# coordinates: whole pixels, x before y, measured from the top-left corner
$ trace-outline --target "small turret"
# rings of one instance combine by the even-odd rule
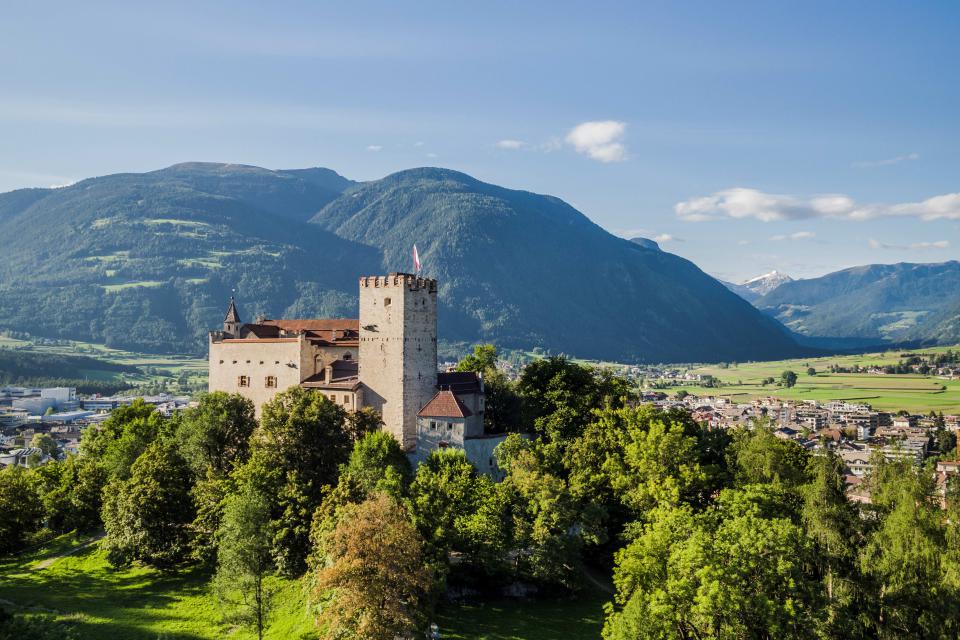
[[[231,297],[228,309],[224,319],[223,327],[224,332],[236,338],[240,338],[240,329],[242,325],[233,295]]]

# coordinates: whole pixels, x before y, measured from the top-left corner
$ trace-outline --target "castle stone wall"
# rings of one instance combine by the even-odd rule
[[[364,404],[380,411],[386,430],[393,434],[405,449],[410,451],[416,448],[417,434],[417,413],[436,394],[437,374],[437,281],[406,274],[390,274],[389,276],[365,277],[360,279],[359,302],[360,345],[359,350],[359,378],[364,387]]]

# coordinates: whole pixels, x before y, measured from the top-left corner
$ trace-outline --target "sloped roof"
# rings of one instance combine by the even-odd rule
[[[464,418],[468,417],[473,414],[451,390],[440,390],[418,413],[418,417],[431,417]]]
[[[481,385],[480,379],[477,373],[469,371],[467,372],[441,372],[437,374],[437,385],[439,389],[447,389],[457,393],[480,393]]]
[[[227,312],[225,316],[224,322],[229,322],[238,323],[240,322],[238,310],[237,310],[234,299],[235,298],[231,297],[229,306]]]

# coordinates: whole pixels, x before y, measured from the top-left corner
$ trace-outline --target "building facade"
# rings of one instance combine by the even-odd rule
[[[260,320],[244,324],[232,298],[221,330],[209,333],[209,390],[241,394],[253,401],[258,417],[264,403],[294,385],[323,394],[349,412],[368,406],[381,414],[385,430],[391,433],[415,461],[438,447],[452,446],[469,451],[466,441],[483,438],[484,392],[481,376],[468,372],[437,373],[437,281],[402,272],[359,278],[359,319]],[[431,416],[436,424],[449,416],[427,414],[448,412],[451,405],[464,415],[455,419],[460,427],[458,437],[448,441],[429,429]],[[488,450],[496,443],[485,442],[484,466],[489,466]]]

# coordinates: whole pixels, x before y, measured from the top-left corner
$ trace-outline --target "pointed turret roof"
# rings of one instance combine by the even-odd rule
[[[239,313],[238,313],[233,296],[231,296],[229,305],[224,321],[226,323],[240,323]]]

